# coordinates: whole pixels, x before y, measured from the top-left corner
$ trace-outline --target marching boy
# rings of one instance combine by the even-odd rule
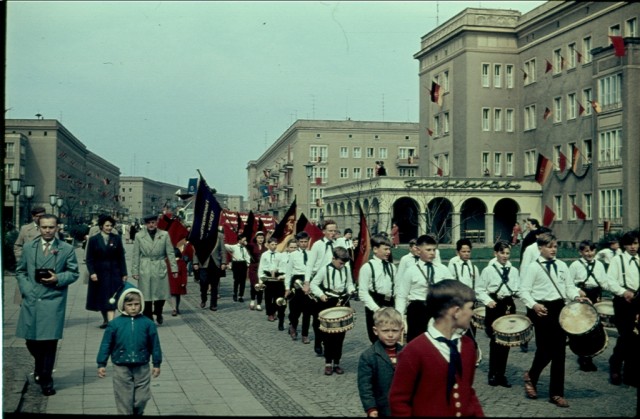
[[[118,413],[122,415],[142,415],[147,402],[151,397],[150,385],[151,377],[157,378],[160,374],[160,367],[162,360],[162,353],[156,326],[152,320],[142,314],[144,306],[144,299],[142,293],[129,283],[125,282],[121,293],[117,301],[117,308],[122,314],[108,323],[104,333],[97,358],[98,376],[103,379],[106,375],[106,365],[110,356],[114,367],[113,387]],[[153,369],[149,367],[150,358],[153,358]]]

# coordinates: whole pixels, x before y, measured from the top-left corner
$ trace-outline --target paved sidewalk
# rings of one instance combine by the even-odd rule
[[[264,312],[248,311],[248,287],[243,304],[231,301],[231,275],[222,281],[218,312],[201,309],[198,286],[190,276],[187,295],[183,297],[180,316],[171,317],[169,304],[165,306],[165,322],[159,329],[164,359],[161,376],[152,380],[152,399],[147,406],[145,415],[234,416],[267,416],[364,417],[357,390],[357,364],[360,353],[369,346],[365,328],[363,304],[355,300],[352,305],[356,311],[355,327],[347,333],[341,365],[346,374],[323,376],[324,360],[313,353],[313,345],[303,345],[300,340],[292,341],[286,331],[277,331],[277,322],[268,322]],[[3,412],[91,415],[96,414],[115,415],[116,411],[111,378],[111,366],[107,367],[108,376],[102,380],[97,377],[95,359],[102,334],[100,313],[85,311],[86,286],[81,279],[70,287],[64,339],[60,341],[54,376],[57,395],[48,398],[41,395],[29,374],[34,368],[23,339],[14,338],[19,307],[13,303],[15,277],[6,274],[3,281]],[[486,383],[488,363],[488,338],[480,332],[477,339],[485,357],[476,372],[475,387],[486,415],[497,417],[631,417],[636,415],[636,389],[628,386],[613,386],[608,383],[608,360],[616,340],[616,332],[610,332],[608,348],[594,360],[600,371],[588,373],[578,370],[576,356],[567,349],[565,395],[571,405],[569,409],[561,409],[547,402],[549,367],[544,371],[539,384],[540,400],[529,400],[524,397],[522,374],[530,366],[535,349],[535,340],[531,341],[529,353],[522,353],[516,347],[510,351],[507,373],[514,388],[490,387]]]

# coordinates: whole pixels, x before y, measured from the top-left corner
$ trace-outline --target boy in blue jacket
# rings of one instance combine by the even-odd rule
[[[122,415],[142,415],[147,402],[151,398],[150,385],[151,375],[155,378],[160,375],[160,367],[162,360],[162,353],[156,326],[152,320],[142,314],[144,307],[144,300],[142,292],[126,281],[117,300],[117,308],[122,314],[108,323],[102,340],[97,358],[98,370],[98,376],[103,379],[106,375],[106,365],[110,356],[114,367],[113,387],[118,413]],[[148,367],[151,356],[153,360],[153,368]]]

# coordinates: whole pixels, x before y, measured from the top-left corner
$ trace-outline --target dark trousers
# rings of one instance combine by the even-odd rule
[[[626,381],[637,382],[636,372],[638,369],[639,363],[637,359],[637,355],[639,350],[638,343],[640,339],[634,332],[635,322],[635,318],[638,308],[634,305],[638,302],[629,303],[622,297],[613,297],[614,315],[615,313],[614,322],[619,335],[612,355],[609,360],[611,373],[623,373]]]
[[[416,337],[426,332],[429,318],[428,320],[426,305],[424,301],[414,300],[409,303],[406,313],[407,323],[407,343]]]
[[[300,315],[302,315],[302,327],[301,332],[302,336],[308,336],[311,320],[313,302],[308,295],[307,295],[301,290],[296,290],[293,297],[289,301],[289,322],[294,329],[297,329],[299,323]]]
[[[311,301],[309,308],[311,314],[312,322],[312,326],[314,333],[314,348],[318,348],[322,349],[322,345],[323,337],[324,333],[319,329],[320,324],[319,317],[319,312],[326,308],[323,303],[318,300],[316,301]]]
[[[198,270],[199,274],[199,279],[201,302],[206,304],[207,300],[207,295],[210,285],[211,289],[211,294],[210,307],[213,308],[217,307],[218,293],[220,281],[223,271],[212,262],[210,264],[207,268],[202,268]]]
[[[365,307],[365,314],[366,328],[370,342],[373,343],[378,339],[373,330],[374,323],[373,318],[374,312],[369,309]],[[383,307],[394,307],[394,298],[392,297],[387,300],[384,295],[376,293],[370,292],[371,298],[375,301],[378,306]]]
[[[57,349],[58,340],[26,340],[26,345],[35,362],[34,375],[38,377],[41,387],[52,387],[53,385],[52,373],[55,361]]]
[[[533,362],[528,373],[533,384],[536,385],[543,370],[551,362],[549,392],[549,397],[560,396],[564,397],[565,363],[566,341],[567,337],[566,333],[561,327],[559,321],[560,312],[564,306],[563,300],[556,300],[552,301],[539,301],[548,309],[548,314],[542,317],[538,316],[532,309],[527,309],[527,315],[533,323],[535,329],[536,349]]]
[[[247,278],[248,268],[246,263],[234,261],[232,264],[232,271],[234,280],[233,291],[233,297],[243,297]]]
[[[145,301],[144,306],[143,314],[152,320],[153,320],[153,313],[157,316],[161,316],[163,311],[164,303],[165,305],[165,300],[157,300],[155,301]]]
[[[266,287],[264,291],[265,297],[265,303],[266,315],[277,315],[280,325],[284,324],[286,306],[278,306],[276,303],[277,298],[284,297],[285,290],[283,281],[265,281]]]
[[[505,376],[506,369],[510,348],[509,346],[503,345],[496,343],[495,334],[492,325],[494,321],[503,316],[509,314],[513,314],[517,311],[512,296],[499,301],[495,295],[490,295],[496,302],[496,306],[493,308],[486,307],[485,318],[485,332],[490,338],[489,371],[488,378],[500,378]]]
[[[336,365],[340,362],[342,354],[344,340],[347,332],[331,333],[322,332],[319,328],[318,331],[322,337],[322,342],[324,346],[324,352],[325,362],[328,364],[332,363]],[[329,308],[336,307],[338,300],[331,297],[326,303],[319,302],[318,304],[319,308],[318,313]],[[344,306],[349,307],[348,303]]]

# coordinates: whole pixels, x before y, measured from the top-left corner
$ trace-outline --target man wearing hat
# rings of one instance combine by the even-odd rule
[[[40,237],[39,222],[40,217],[46,213],[45,207],[35,207],[31,210],[32,222],[21,227],[17,238],[14,244],[14,251],[16,266],[19,265],[23,250],[24,245]],[[17,287],[14,296],[14,303],[19,304],[22,302],[22,297],[18,288]]]
[[[135,235],[132,259],[132,277],[138,281],[138,287],[145,297],[145,301],[143,314],[152,319],[155,313],[157,323],[162,325],[163,321],[162,311],[166,300],[169,296],[169,283],[166,260],[168,260],[174,278],[178,277],[178,269],[174,254],[174,250],[168,232],[157,229],[157,216],[149,215],[144,218],[145,227]]]

